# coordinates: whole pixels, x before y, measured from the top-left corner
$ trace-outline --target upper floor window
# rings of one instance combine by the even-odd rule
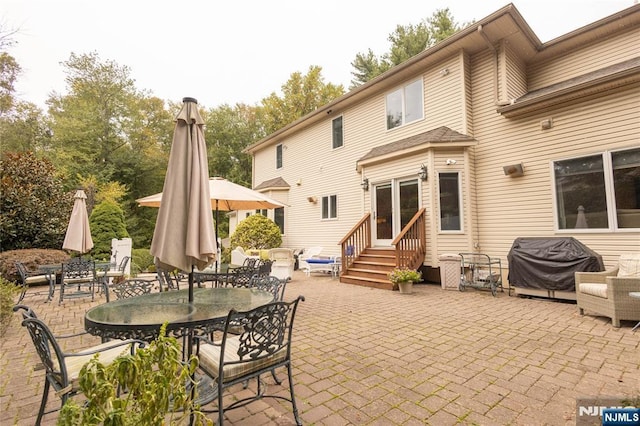
[[[451,173],[439,173],[439,190],[440,212],[440,231],[461,231],[461,202],[459,178],[459,173],[455,172]]]
[[[332,146],[334,149],[343,146],[343,116],[336,118],[332,120]]]
[[[553,162],[555,196],[556,222],[557,229],[596,229],[609,230],[633,228],[640,228],[640,148],[606,152],[577,158]]]
[[[328,196],[322,196],[322,219],[333,219],[337,218],[337,195],[332,195]]]
[[[255,213],[258,214],[260,214],[265,217],[268,217],[267,209],[256,209]]]
[[[386,111],[387,129],[391,129],[423,118],[424,114],[423,87],[422,78],[404,86],[390,93],[386,97]]]
[[[278,169],[282,168],[283,164],[283,145],[279,143],[276,147],[276,169]]]

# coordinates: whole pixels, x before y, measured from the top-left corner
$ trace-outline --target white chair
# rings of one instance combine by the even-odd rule
[[[310,271],[310,267],[306,260],[315,257],[319,256],[323,249],[323,247],[319,246],[312,246],[314,247],[305,248],[299,256],[298,258],[299,262],[299,269],[305,271],[308,277]]]
[[[292,279],[294,270],[295,261],[292,249],[284,248],[274,248],[269,251],[270,260],[272,261],[270,275],[278,278],[282,280],[288,280]]]
[[[231,255],[231,264],[233,265],[240,266],[244,264],[245,260],[245,259],[249,257],[241,246],[237,246],[236,248],[232,250]]]

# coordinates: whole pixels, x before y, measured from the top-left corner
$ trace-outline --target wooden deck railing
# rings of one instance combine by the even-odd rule
[[[422,207],[414,216],[406,226],[402,230],[398,236],[392,241],[392,245],[396,247],[396,266],[401,267],[405,266],[411,269],[419,269],[423,263],[426,252],[425,219],[426,209]]]
[[[342,265],[342,269],[341,273],[345,274],[349,269],[356,258],[367,248],[371,247],[371,222],[370,220],[371,214],[367,213],[346,235],[340,242],[341,247]]]

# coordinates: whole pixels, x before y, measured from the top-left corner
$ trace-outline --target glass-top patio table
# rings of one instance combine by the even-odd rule
[[[206,334],[220,327],[231,309],[240,311],[252,309],[272,301],[273,295],[267,291],[245,288],[221,287],[223,288],[193,288],[194,300],[190,305],[188,301],[188,289],[148,294],[131,298],[117,300],[97,306],[87,311],[85,315],[85,330],[91,334],[110,339],[122,339],[133,338],[150,341],[156,338],[163,323],[168,322],[167,333],[179,337],[184,336],[190,332],[201,335]]]

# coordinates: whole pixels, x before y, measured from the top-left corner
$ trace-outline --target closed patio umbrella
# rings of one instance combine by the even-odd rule
[[[176,118],[173,140],[163,190],[163,201],[159,210],[150,251],[157,259],[159,264],[168,269],[178,269],[189,273],[189,302],[193,302],[193,268],[203,269],[216,259],[216,244],[214,238],[208,179],[208,168],[206,146],[202,127],[204,122],[197,109],[197,101],[192,98],[184,98],[182,108]]]
[[[68,250],[75,251],[81,255],[90,251],[94,245],[92,240],[86,203],[87,196],[83,190],[80,189],[76,191],[74,203],[62,248]]]

